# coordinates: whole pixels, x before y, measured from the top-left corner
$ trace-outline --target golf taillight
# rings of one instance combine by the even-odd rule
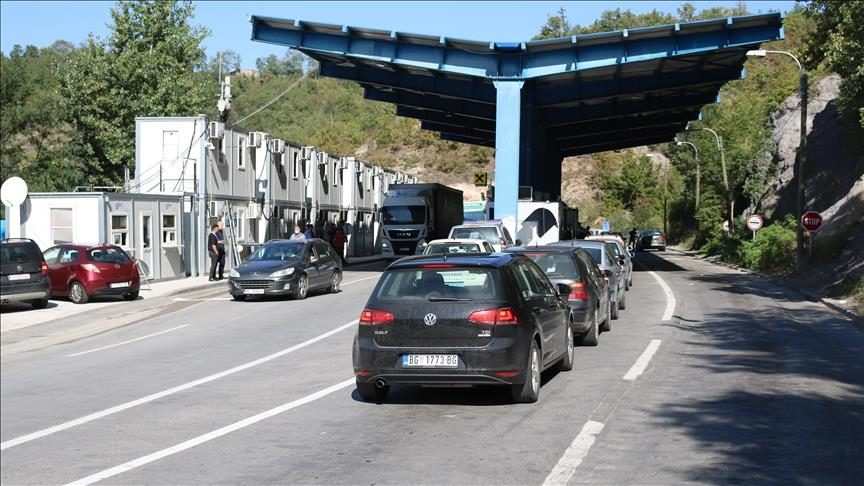
[[[42,260],[41,265],[41,272],[42,274],[47,276],[48,274],[48,267],[46,262]]]
[[[584,300],[590,299],[583,281],[579,281],[571,284],[570,283],[571,291],[569,295],[569,299]]]
[[[468,321],[471,323],[485,325],[516,325],[520,323],[517,317],[510,307],[503,307],[502,308],[490,309],[472,312],[468,317]]]
[[[391,323],[394,319],[393,314],[389,312],[366,308],[361,313],[359,321],[359,325],[382,325]]]

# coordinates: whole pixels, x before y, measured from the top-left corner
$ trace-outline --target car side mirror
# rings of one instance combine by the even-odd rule
[[[566,298],[570,293],[571,291],[571,287],[567,284],[562,283],[558,283],[556,286],[559,295]]]
[[[518,246],[522,246],[522,240],[520,239],[516,239],[515,241],[515,245]]]
[[[604,269],[603,271],[602,269],[602,274],[606,277],[611,277],[613,274],[612,270],[608,269]]]
[[[624,265],[626,260],[624,256],[619,256],[618,258],[619,264]]]

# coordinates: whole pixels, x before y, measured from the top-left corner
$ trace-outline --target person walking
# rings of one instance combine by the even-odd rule
[[[305,241],[306,240],[305,236],[301,230],[301,228],[299,224],[295,224],[294,231],[294,233],[290,236],[289,240]]]
[[[314,238],[313,226],[311,223],[307,223],[306,228],[304,235],[305,239],[309,240]]]
[[[208,252],[210,259],[209,281],[216,281],[216,271],[219,260],[219,253],[218,238],[217,234],[219,226],[215,223],[211,225],[211,231],[208,237]]]
[[[225,257],[226,253],[225,249],[224,230],[224,224],[220,219],[217,223],[218,229],[217,234],[219,255],[218,258],[218,280],[222,280],[224,277]]]
[[[343,231],[341,226],[337,226],[333,238],[333,245],[338,254],[343,265],[346,263],[345,258],[345,245],[347,242],[347,237]]]
[[[636,250],[637,239],[638,233],[637,229],[634,227],[629,233],[629,243],[630,249],[635,250]]]

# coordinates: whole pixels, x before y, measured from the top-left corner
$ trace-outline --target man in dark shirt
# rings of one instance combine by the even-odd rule
[[[214,223],[211,227],[211,231],[208,237],[208,250],[210,261],[209,281],[216,281],[216,271],[220,258],[217,230],[219,229],[219,225]]]
[[[224,228],[224,224],[221,220],[217,222],[218,230],[216,234],[217,238],[217,243],[219,252],[218,265],[218,280],[222,280],[224,277],[225,258],[226,254],[225,245]]]

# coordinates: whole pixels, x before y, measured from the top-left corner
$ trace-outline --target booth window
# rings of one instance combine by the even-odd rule
[[[246,138],[240,138],[238,145],[238,153],[237,166],[239,170],[245,170],[246,166]]]
[[[73,208],[51,208],[50,214],[51,216],[51,235],[53,244],[71,243],[73,240]]]
[[[128,216],[125,214],[112,214],[111,219],[111,240],[112,244],[125,248],[128,247]]]
[[[172,214],[167,214],[162,216],[162,244],[166,246],[177,245],[176,215]]]
[[[298,155],[297,151],[292,151],[293,158],[292,167],[292,176],[294,180],[298,179]]]

